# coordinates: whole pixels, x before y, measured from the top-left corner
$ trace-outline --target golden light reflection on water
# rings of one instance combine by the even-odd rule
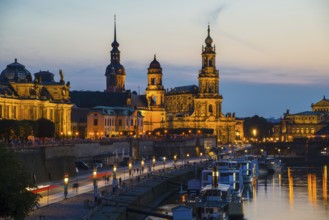
[[[309,203],[314,204],[316,207],[317,203],[317,190],[316,188],[317,184],[316,179],[316,175],[312,173],[308,174],[308,182],[307,180],[308,186],[308,195]]]
[[[288,170],[288,179],[289,195],[289,202],[291,209],[294,205],[294,191],[293,178],[291,173],[291,169],[289,167]]]
[[[323,175],[322,184],[323,198],[324,206],[326,206],[327,208],[328,204],[328,197],[327,188],[328,190],[327,186],[328,176],[327,178],[328,173],[327,170],[327,166],[325,165],[323,169]]]

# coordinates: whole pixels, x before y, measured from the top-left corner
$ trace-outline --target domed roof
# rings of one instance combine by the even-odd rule
[[[124,66],[117,62],[112,62],[107,66],[105,75],[108,75],[113,74],[113,71],[114,69],[114,73],[118,75],[126,75],[126,72]]]
[[[48,82],[46,83],[54,82],[54,74],[48,71],[42,71],[40,70],[39,72],[34,74],[35,78],[35,80],[41,80],[41,82]]]
[[[154,55],[154,59],[150,64],[149,68],[156,69],[161,69],[161,65],[160,64],[156,59],[156,55]]]
[[[15,59],[15,62],[8,65],[7,64],[7,68],[2,71],[0,77],[0,81],[3,82],[13,81],[16,82],[22,82],[26,83],[28,82],[32,82],[32,76],[30,72],[25,68],[25,66],[17,62],[17,59]]]

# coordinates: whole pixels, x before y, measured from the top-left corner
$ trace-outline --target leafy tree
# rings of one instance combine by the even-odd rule
[[[32,193],[25,188],[29,187],[33,187],[29,182],[29,178],[28,176],[19,163],[15,156],[15,153],[4,146],[0,145],[0,175],[1,179],[0,184],[0,218],[5,218],[10,217],[16,219],[24,219],[33,208],[34,207],[39,205],[38,202],[40,195]]]
[[[36,120],[36,128],[37,126],[36,136],[41,138],[50,137],[54,137],[55,133],[55,126],[53,122],[47,119],[43,118]]]
[[[0,120],[0,134],[1,138],[3,138],[6,143],[10,142],[12,140],[17,136],[18,126],[18,121],[16,120],[11,120],[3,119],[5,120]]]
[[[257,132],[256,135],[257,138],[265,138],[271,136],[271,132],[273,124],[266,119],[257,115],[254,115],[256,116],[245,118],[244,119],[244,126],[245,136],[249,138],[255,137],[254,136],[253,131],[255,128]]]

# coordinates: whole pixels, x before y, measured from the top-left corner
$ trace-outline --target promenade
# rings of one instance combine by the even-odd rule
[[[169,168],[165,170],[158,170],[152,174],[148,173],[131,179],[126,179],[122,185],[115,194],[112,194],[112,184],[100,185],[99,189],[102,194],[102,201],[98,204],[93,203],[94,194],[90,187],[84,190],[79,188],[79,194],[77,194],[70,189],[69,197],[66,199],[57,201],[48,205],[45,205],[32,211],[26,219],[31,220],[50,219],[48,220],[71,219],[125,219],[126,213],[126,207],[134,207],[135,200],[142,198],[146,193],[148,200],[143,199],[147,206],[142,206],[138,209],[146,209],[150,211],[156,207],[165,199],[178,189],[178,185],[171,187],[173,190],[161,191],[161,190],[165,190],[162,184],[167,185],[166,181],[169,179],[180,178],[189,173],[194,175],[195,165],[177,167],[177,169]],[[157,187],[161,189],[160,191],[156,190]],[[149,192],[153,193],[153,198]]]

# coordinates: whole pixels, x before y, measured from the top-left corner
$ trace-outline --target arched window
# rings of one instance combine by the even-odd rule
[[[209,105],[208,109],[209,113],[213,113],[213,109],[212,105]]]

